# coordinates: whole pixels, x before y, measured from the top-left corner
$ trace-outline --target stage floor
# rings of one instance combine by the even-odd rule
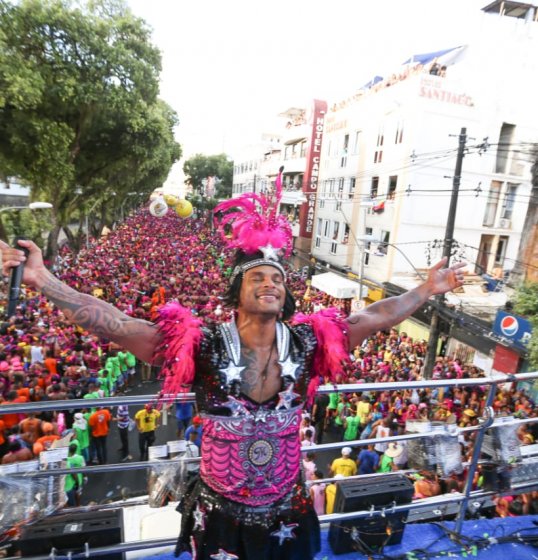
[[[434,524],[411,524],[406,526],[401,544],[384,547],[384,558],[406,558],[412,560],[426,557],[418,555],[418,551],[428,552],[430,557],[474,558],[480,560],[538,560],[538,548],[521,542],[499,543],[493,543],[482,549],[476,548],[471,545],[467,549],[449,539],[441,528]],[[520,517],[471,520],[464,522],[462,534],[466,537],[481,539],[485,538],[498,539],[518,533],[523,537],[528,536],[533,536],[538,540],[538,516],[520,516]],[[328,529],[323,529],[322,534],[322,551],[316,555],[315,560],[360,560],[369,558],[365,554],[358,552],[353,552],[337,555],[332,552],[328,540]],[[150,557],[155,560],[176,560],[172,554]],[[453,529],[456,523],[447,521],[442,524],[449,529]],[[179,557],[180,560],[190,560],[190,554],[184,554]]]

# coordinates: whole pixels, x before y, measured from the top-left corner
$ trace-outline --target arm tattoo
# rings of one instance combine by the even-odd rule
[[[42,294],[60,308],[69,321],[77,324],[95,334],[118,342],[124,337],[135,336],[139,334],[147,333],[148,326],[153,324],[146,321],[129,317],[111,305],[99,299],[89,295],[80,293],[61,282],[55,277],[50,277],[42,288]]]

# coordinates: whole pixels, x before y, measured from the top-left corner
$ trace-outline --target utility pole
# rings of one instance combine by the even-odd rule
[[[459,143],[454,173],[451,198],[446,227],[443,248],[443,257],[447,258],[446,266],[448,268],[452,249],[458,198],[460,184],[461,178],[462,166],[467,138],[466,133],[466,128],[462,128],[459,137]],[[440,332],[439,315],[439,310],[444,304],[444,294],[439,294],[435,296],[436,303],[432,313],[430,325],[429,337],[423,375],[425,379],[431,379],[436,356]]]

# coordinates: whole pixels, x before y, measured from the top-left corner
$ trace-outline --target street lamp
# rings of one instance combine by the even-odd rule
[[[52,203],[37,201],[29,203],[27,206],[16,206],[6,207],[0,208],[0,213],[15,210],[22,210],[27,209],[31,210],[42,209],[48,209],[53,207]]]
[[[22,210],[27,210],[48,209],[54,207],[51,203],[39,201],[29,203],[27,206],[12,206],[0,208],[0,214],[6,212]],[[7,234],[4,228],[2,222],[0,230],[2,233],[2,235],[7,237]],[[15,232],[15,237],[17,234],[17,229]]]

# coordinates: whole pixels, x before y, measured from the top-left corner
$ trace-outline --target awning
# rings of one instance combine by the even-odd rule
[[[465,45],[454,47],[434,52],[415,54],[413,55],[403,63],[403,65],[419,63],[424,65],[436,59],[440,63],[438,64],[447,65],[452,64],[459,55],[465,49]]]
[[[359,294],[360,287],[357,282],[347,279],[332,272],[328,272],[326,273],[313,275],[311,284],[313,287],[324,292],[333,297],[343,299],[353,298]]]

